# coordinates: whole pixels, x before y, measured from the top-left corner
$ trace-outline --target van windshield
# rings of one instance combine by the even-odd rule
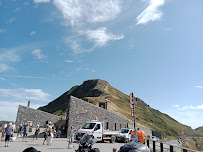
[[[87,123],[81,128],[84,129],[93,129],[96,123]]]
[[[129,130],[127,129],[121,129],[121,133],[128,133]]]

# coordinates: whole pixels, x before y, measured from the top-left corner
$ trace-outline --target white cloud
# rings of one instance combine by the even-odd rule
[[[14,50],[7,50],[3,51],[0,55],[0,63],[3,62],[17,62],[21,60],[19,56],[17,54],[16,56],[16,51]]]
[[[50,79],[48,78],[40,77],[26,76],[5,76],[5,77],[18,78],[23,78],[36,79]]]
[[[35,35],[36,33],[36,31],[33,31],[29,34],[31,35]]]
[[[32,51],[33,56],[34,54],[35,59],[39,60],[47,58],[49,56],[44,55],[40,49],[34,49],[36,50]]]
[[[17,12],[21,10],[23,8],[17,8],[13,11],[16,12]]]
[[[5,78],[1,78],[0,76],[0,80],[7,80]]]
[[[193,106],[192,105],[188,106],[184,106],[180,107],[179,105],[172,105],[172,107],[176,108],[178,110],[203,110],[203,105]]]
[[[29,5],[29,2],[24,2],[25,7],[26,6]]]
[[[57,8],[61,11],[65,20],[65,25],[72,25],[73,30],[76,34],[74,35],[78,35],[78,37],[74,37],[74,39],[71,37],[67,38],[66,41],[74,52],[77,53],[89,52],[93,51],[96,47],[102,47],[106,45],[109,41],[119,40],[124,38],[124,36],[122,35],[115,35],[110,32],[107,32],[107,28],[106,27],[102,27],[98,28],[99,27],[95,25],[99,25],[101,23],[107,22],[112,20],[118,17],[118,15],[122,12],[124,1],[125,0],[94,0],[96,1],[88,0],[54,0],[54,3]],[[88,48],[89,49],[81,47],[82,43],[81,38],[82,36],[86,36],[88,41],[92,43],[94,44]],[[98,29],[93,29],[94,26],[98,27],[96,28]]]
[[[7,31],[3,29],[0,29],[0,33],[3,33]]]
[[[16,19],[17,18],[12,18],[8,21],[11,23],[15,21]]]
[[[121,35],[117,36],[109,32],[108,34],[107,29],[106,27],[101,27],[101,28],[94,30],[81,31],[80,33],[83,34],[85,34],[87,37],[89,41],[93,41],[95,45],[95,47],[99,47],[104,46],[108,43],[106,42],[113,40],[111,41],[119,40],[124,38],[124,35]]]
[[[0,115],[0,120],[15,121],[16,121],[16,117],[19,104],[22,105],[27,106],[27,102],[20,102],[14,101],[16,102],[10,101],[1,101],[0,99],[0,108],[1,106]],[[43,106],[44,105],[37,104],[31,101],[30,107],[36,109],[39,107]]]
[[[199,105],[198,107],[197,105],[197,109],[202,109],[203,111],[203,105]]]
[[[47,93],[43,92],[43,90],[39,89],[28,89],[20,88],[18,89],[0,89],[0,96],[3,97],[14,97],[20,99],[34,100],[41,101],[45,101],[45,102],[50,100],[51,95]]]
[[[178,108],[180,106],[178,105],[172,105],[172,107]]]
[[[35,3],[49,3],[51,1],[49,0],[34,0]]]
[[[203,88],[203,86],[195,86],[193,87],[199,88]]]
[[[5,64],[0,64],[0,72],[4,72],[9,70],[13,70],[13,68]]]
[[[64,60],[65,62],[70,63],[74,62],[75,61],[68,60]]]
[[[163,6],[165,2],[165,0],[149,0],[149,5],[141,14],[140,13],[136,19],[137,20],[137,24],[145,24],[149,22],[150,21],[160,20],[163,14],[159,9],[159,7]]]
[[[75,39],[74,40],[71,36],[71,38],[67,38],[65,41],[69,44],[70,48],[77,54],[78,53],[91,52],[91,50],[85,49],[82,48],[79,41]]]
[[[180,110],[182,111],[178,110],[171,109],[167,111],[164,112],[166,113],[176,120],[185,125],[191,126],[194,129],[198,127],[202,126],[203,122],[203,111],[201,110]]]
[[[116,18],[121,11],[122,9],[123,0],[93,0],[95,1],[89,0],[54,0],[54,3],[56,6],[62,13],[64,17],[67,21],[71,23],[72,26],[80,24],[82,24],[82,22],[95,23],[104,22],[109,21]]]

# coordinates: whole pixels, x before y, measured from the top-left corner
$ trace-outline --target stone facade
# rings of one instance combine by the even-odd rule
[[[16,121],[16,124],[17,128],[20,124],[24,124],[23,125],[29,121],[32,121],[33,127],[36,127],[38,123],[40,126],[44,126],[46,125],[46,121],[47,121],[51,120],[52,124],[56,122],[62,118],[59,116],[54,115],[40,110],[36,110],[25,106],[19,105]]]
[[[104,129],[115,130],[120,130],[120,128],[126,128],[127,126],[127,120],[123,117],[119,115],[104,109],[100,107],[94,105],[82,100],[72,96],[70,96],[67,114],[68,118],[67,122],[68,132],[70,131],[71,126],[74,126],[77,130],[85,124],[85,122],[93,120],[94,120],[96,116],[98,121],[103,121],[104,123]]]

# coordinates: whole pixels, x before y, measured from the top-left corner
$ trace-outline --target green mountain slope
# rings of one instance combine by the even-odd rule
[[[129,103],[129,96],[121,92],[112,86],[107,82],[103,80],[97,79],[90,80],[84,81],[82,85],[73,87],[68,91],[47,105],[38,109],[58,115],[63,115],[66,111],[67,104],[69,99],[70,95],[74,96],[78,98],[88,98],[91,103],[96,105],[100,102],[107,102],[108,110],[112,111],[121,115],[127,118],[130,123],[131,121],[131,111]],[[191,127],[183,125],[167,115],[162,113],[159,111],[152,108],[138,97],[138,101],[136,101],[135,106],[136,122],[140,125],[144,126],[149,129],[158,131],[162,132],[164,136],[174,136],[178,137],[181,130],[185,130],[187,136],[192,136],[197,133]]]

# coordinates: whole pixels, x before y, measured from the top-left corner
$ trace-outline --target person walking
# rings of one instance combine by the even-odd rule
[[[44,142],[47,140],[48,130],[49,125],[47,125],[47,129],[46,127],[44,137],[43,146],[44,144]]]
[[[27,141],[27,139],[29,127],[29,123],[28,122],[25,126],[24,124],[23,133],[23,141],[21,142],[24,142],[24,138],[26,143]]]
[[[74,134],[76,130],[75,128],[71,126],[70,135],[68,147],[69,149],[69,146],[73,143],[74,139]]]
[[[34,140],[35,136],[37,140],[38,138],[38,136],[40,131],[39,124],[37,124],[37,129],[36,127],[35,133],[33,137]]]
[[[18,129],[17,136],[18,139],[19,133],[22,137],[22,133],[23,129],[22,124],[20,124]]]
[[[53,136],[52,127],[50,125],[48,129],[47,140],[47,145],[50,145],[51,146]]]
[[[12,126],[13,130],[13,134],[14,134],[16,127],[15,123],[13,121]]]
[[[5,147],[9,147],[9,142],[13,131],[12,124],[11,122],[8,126],[7,124],[7,127],[5,129],[5,135],[6,133],[5,142]]]

